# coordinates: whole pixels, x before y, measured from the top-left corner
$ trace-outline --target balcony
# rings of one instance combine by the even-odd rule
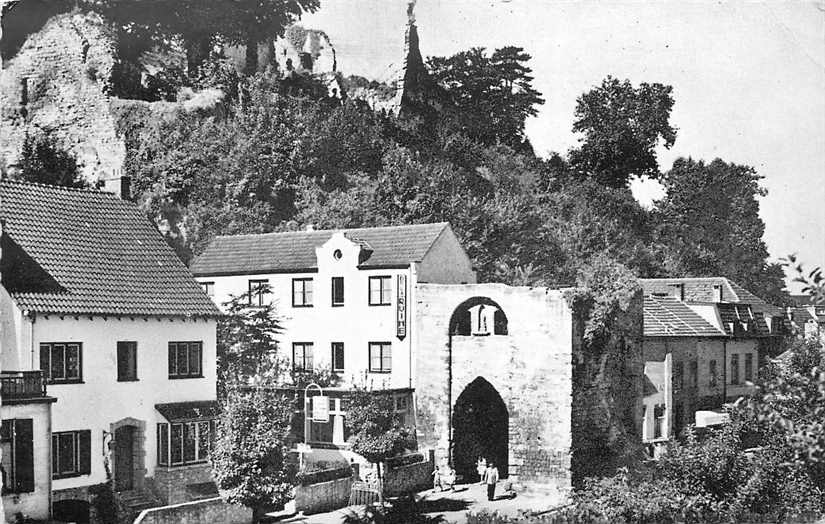
[[[0,372],[0,393],[4,404],[14,401],[37,399],[46,399],[46,381],[40,370],[36,371],[6,371]]]

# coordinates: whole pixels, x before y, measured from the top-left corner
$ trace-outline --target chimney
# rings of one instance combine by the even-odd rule
[[[723,300],[723,289],[721,284],[717,284],[713,286],[714,290],[714,301],[720,304]]]
[[[122,174],[121,170],[117,169],[113,171],[111,176],[106,178],[99,178],[98,187],[105,191],[115,194],[125,200],[131,200],[131,177]]]
[[[672,296],[683,302],[685,298],[684,293],[684,284],[682,283],[671,284],[672,290]]]

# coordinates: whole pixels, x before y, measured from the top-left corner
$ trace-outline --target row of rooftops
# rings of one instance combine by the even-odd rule
[[[1,180],[0,185],[0,217],[3,225],[0,264],[3,285],[21,310],[47,314],[218,317],[220,312],[192,276],[235,275],[317,271],[316,248],[328,241],[337,230],[305,231],[216,237],[188,270],[140,208],[107,192]],[[644,293],[645,336],[733,336],[736,323],[749,323],[748,331],[763,337],[774,332],[769,319],[781,312],[735,283],[722,277],[700,278],[640,279]],[[409,225],[341,230],[347,238],[362,245],[360,268],[406,267],[424,259],[438,238],[451,228],[447,222],[431,224]],[[714,304],[716,318],[701,313],[701,305]]]

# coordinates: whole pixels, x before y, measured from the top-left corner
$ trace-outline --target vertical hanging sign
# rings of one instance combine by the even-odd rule
[[[401,341],[406,337],[407,333],[407,279],[406,275],[398,275],[397,282],[397,336]]]

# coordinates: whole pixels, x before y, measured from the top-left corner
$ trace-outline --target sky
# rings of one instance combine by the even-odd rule
[[[658,82],[673,86],[674,106],[670,122],[679,129],[675,145],[669,150],[659,149],[660,168],[667,170],[680,155],[709,161],[719,157],[726,161],[754,166],[769,194],[761,200],[760,214],[766,224],[765,239],[773,261],[793,252],[808,266],[825,266],[825,2],[652,2],[513,0],[419,0],[414,8],[423,56],[446,55],[477,46],[492,49],[506,45],[522,46],[531,56],[534,84],[546,100],[538,115],[527,122],[527,133],[538,155],[566,151],[579,140],[571,130],[576,98],[610,75],[633,82]],[[321,0],[321,9],[303,18],[303,26],[325,30],[332,40],[340,72],[384,80],[399,65],[403,52],[407,0]],[[646,206],[661,194],[661,185],[647,181],[633,184],[634,195]]]

